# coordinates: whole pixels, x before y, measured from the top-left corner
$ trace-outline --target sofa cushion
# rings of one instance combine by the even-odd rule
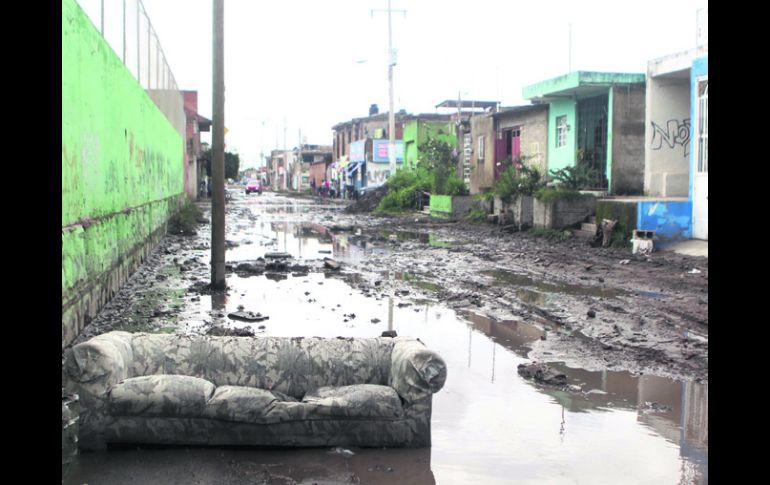
[[[301,402],[312,406],[307,412],[309,419],[320,417],[382,418],[396,418],[402,416],[403,410],[399,396],[393,388],[387,386],[366,384],[335,387],[326,386],[307,393]]]
[[[179,417],[198,417],[202,415],[206,407],[206,403],[214,393],[215,387],[211,382],[196,377],[177,375],[153,375],[126,379],[111,389],[109,399],[109,414],[116,416]]]
[[[340,386],[358,384],[387,384],[391,366],[392,338],[341,338],[333,339],[292,337],[223,337],[147,334],[133,334],[132,346],[134,356],[131,370],[133,375],[176,374],[203,378],[218,386],[230,385],[275,390],[300,399],[307,391],[323,386]]]
[[[238,386],[219,386],[212,397],[208,402],[203,417],[225,421],[256,423],[264,423],[277,422],[288,419],[281,410],[281,403],[298,402],[295,398],[276,391],[270,391],[262,389]]]

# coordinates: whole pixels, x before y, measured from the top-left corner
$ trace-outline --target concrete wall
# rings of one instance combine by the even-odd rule
[[[661,241],[670,240],[689,239],[692,235],[692,202],[687,200],[679,201],[640,201],[637,210],[637,229],[642,230],[654,230]]]
[[[548,142],[548,105],[544,105],[542,109],[535,109],[521,113],[516,113],[509,116],[501,116],[498,120],[498,126],[497,131],[517,126],[521,127],[520,139],[521,155],[527,157],[526,165],[530,167],[535,167],[545,176],[547,168]]]
[[[472,144],[470,186],[470,194],[477,194],[491,187],[494,182],[494,121],[492,117],[487,115],[480,115],[471,117]],[[485,151],[483,160],[479,160],[478,145],[479,136],[485,136]]]
[[[125,67],[74,0],[62,0],[62,347],[70,343],[97,312],[116,292],[165,232],[165,223],[184,198],[184,115],[180,127],[173,126]]]
[[[533,225],[538,228],[559,229],[569,227],[586,220],[586,218],[594,214],[596,206],[596,197],[581,197],[579,198],[562,198],[547,202],[544,202],[535,198],[533,202]]]
[[[573,166],[575,162],[577,138],[577,127],[576,108],[577,104],[575,100],[560,100],[551,102],[548,117],[548,129],[547,166],[548,170],[557,170]],[[562,115],[567,115],[567,123],[568,127],[566,145],[561,147],[556,147],[557,138],[556,127],[556,119]]]
[[[645,85],[626,85],[612,87],[611,105],[612,113],[610,129],[608,136],[608,148],[611,147],[611,151],[608,155],[610,162],[610,185],[611,193],[618,195],[639,195],[643,193],[644,186],[645,156],[644,144],[645,136]]]
[[[476,206],[480,206],[472,196],[431,195],[429,205],[431,217],[453,220],[453,221],[460,220],[466,216]]]
[[[646,88],[645,159],[644,189],[647,195],[655,197],[684,197],[688,195],[691,146],[690,148],[691,127],[689,78],[663,77],[648,76]]]

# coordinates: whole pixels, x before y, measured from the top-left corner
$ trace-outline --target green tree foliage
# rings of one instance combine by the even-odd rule
[[[518,157],[515,164],[509,159],[500,163],[508,167],[501,173],[500,177],[485,197],[490,198],[496,196],[500,198],[505,204],[510,203],[522,196],[532,196],[540,189],[545,186],[546,182],[539,170],[533,167],[531,168],[524,164],[525,157]]]
[[[453,153],[453,146],[447,142],[437,139],[430,139],[420,146],[421,155],[419,164],[433,174],[433,182],[432,193],[440,195],[464,195],[468,193],[467,188],[464,183],[456,174],[456,168],[457,160]]]
[[[224,162],[225,168],[225,179],[238,179],[240,161],[239,154],[226,151],[224,152],[225,158]],[[212,158],[211,149],[209,148],[202,152],[201,158],[205,160],[205,167],[207,176],[211,177],[212,172],[211,169]]]
[[[572,166],[557,170],[550,170],[551,178],[557,182],[563,189],[576,190],[596,188],[604,186],[604,176],[599,170],[593,169],[581,164]]]

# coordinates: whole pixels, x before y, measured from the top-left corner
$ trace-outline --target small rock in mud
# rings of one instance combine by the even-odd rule
[[[529,379],[533,379],[538,382],[550,385],[562,386],[566,384],[567,380],[566,375],[552,368],[545,364],[537,363],[530,364],[518,364],[518,373],[523,377]]]
[[[397,332],[394,330],[387,330],[382,332],[381,337],[388,337],[392,338],[397,337]]]
[[[587,313],[588,318],[594,318],[596,317],[596,313],[593,309],[589,309]]]
[[[374,323],[375,324],[380,322],[381,320],[377,318],[373,318],[372,320],[371,318],[371,323]]]

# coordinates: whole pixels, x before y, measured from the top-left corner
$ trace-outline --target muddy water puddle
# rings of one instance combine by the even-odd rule
[[[327,449],[280,451],[189,450],[117,455],[83,455],[94,475],[89,476],[83,467],[72,483],[98,483],[97,477],[135,476],[136,459],[143,459],[143,469],[179,470],[177,476],[189,476],[189,456],[213,470],[253,477],[268,467],[301,483],[345,483],[351,473],[362,483],[488,484],[503,483],[605,484],[628,483],[708,483],[708,385],[611,371],[596,372],[569,368],[558,362],[549,363],[565,374],[572,389],[549,388],[524,379],[517,372],[517,365],[528,362],[527,353],[543,335],[542,328],[519,321],[501,321],[473,313],[459,314],[437,302],[383,294],[369,277],[352,273],[310,273],[306,275],[279,273],[247,277],[229,274],[227,295],[184,295],[183,308],[178,316],[179,332],[204,332],[211,324],[253,329],[260,336],[375,337],[387,330],[419,338],[443,356],[448,366],[448,382],[433,399],[432,448],[419,450],[355,449],[352,458],[330,455]],[[328,257],[356,263],[391,252],[390,235],[402,242],[430,243],[430,234],[374,234],[364,231],[329,231],[330,222],[321,215],[310,223],[307,216],[319,207],[265,194],[235,201],[248,209],[239,220],[228,219],[228,227],[243,226],[226,237],[237,244],[227,250],[227,261],[253,260],[269,252],[287,252],[300,261]],[[484,273],[502,285],[514,285],[535,304],[544,304],[559,294],[617,297],[623,293],[609,288],[540,283],[525,275],[498,271]],[[392,272],[387,275],[430,293],[441,289],[430,281],[432,275],[416,272]],[[268,320],[252,324],[230,320],[226,315],[241,308],[269,316]],[[112,465],[99,475],[100,463]],[[357,289],[364,282],[369,292]]]
[[[206,319],[241,328],[250,324],[230,321],[223,316],[241,306],[248,310],[268,315],[270,319],[251,326],[261,335],[287,336],[364,337],[379,336],[383,330],[396,330],[399,335],[416,336],[442,355],[448,364],[449,375],[445,388],[434,396],[433,439],[429,468],[437,483],[510,483],[514,476],[516,483],[707,483],[708,456],[707,385],[679,382],[655,376],[635,376],[621,372],[593,372],[552,364],[567,375],[573,391],[543,387],[520,377],[516,371],[534,342],[544,334],[539,327],[516,321],[499,321],[471,313],[458,314],[434,302],[416,302],[375,292],[368,297],[342,279],[318,273],[301,276],[284,275],[285,279],[273,281],[264,276],[245,278],[229,276],[230,296],[201,296],[198,309],[185,315],[192,331]],[[387,464],[390,450],[377,452]],[[634,479],[629,482],[629,470],[633,470]]]

